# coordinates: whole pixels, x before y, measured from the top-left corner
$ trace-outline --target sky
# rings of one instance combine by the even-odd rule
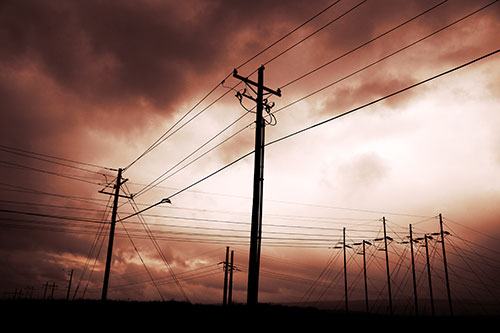
[[[363,300],[359,241],[372,240],[369,264],[371,299],[384,299],[386,292],[384,250],[373,240],[381,237],[384,216],[392,239],[388,252],[396,298],[411,300],[409,246],[405,244],[411,223],[417,236],[439,232],[438,213],[444,217],[454,298],[500,299],[489,270],[497,269],[500,208],[500,103],[500,55],[494,54],[451,73],[281,141],[273,141],[363,105],[485,55],[499,49],[500,7],[497,1],[431,0],[251,1],[77,1],[7,1],[0,3],[0,101],[1,105],[0,150],[0,293],[7,298],[19,292],[43,298],[44,284],[57,283],[56,297],[65,297],[70,273],[73,269],[72,296],[100,299],[112,199],[99,191],[112,192],[118,168],[124,168],[122,195],[134,195],[134,202],[119,198],[118,219],[170,197],[173,204],[162,204],[118,223],[108,297],[114,299],[153,300],[187,300],[203,303],[221,302],[226,245],[235,252],[234,301],[245,303],[252,198],[253,154],[223,168],[254,149],[254,101],[235,97],[244,92],[245,85],[232,76],[233,69],[256,82],[256,69],[264,64],[265,87],[281,91],[281,96],[266,96],[275,120],[266,126],[264,187],[262,256],[259,299],[264,302],[331,301],[342,309],[343,288],[341,240],[344,227],[348,244],[349,300]],[[437,298],[445,299],[441,243],[431,241]],[[419,242],[417,254],[417,268],[422,298],[426,298],[425,253]],[[410,304],[398,311],[413,311]]]

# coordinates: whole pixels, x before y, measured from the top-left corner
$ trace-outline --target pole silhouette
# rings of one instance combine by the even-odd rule
[[[386,261],[387,281],[388,292],[389,302],[389,311],[391,316],[393,313],[392,301],[392,297],[390,279],[390,270],[389,266],[388,247],[387,241],[386,226],[386,220],[384,216],[383,219],[383,227],[384,235],[385,253]]]
[[[227,302],[229,306],[230,305],[232,304],[232,295],[233,281],[234,263],[234,250],[231,250],[230,265],[229,264],[230,269],[229,274],[229,283],[228,298]]]
[[[226,306],[228,302],[228,280],[229,260],[229,247],[230,246],[226,247],[226,251],[225,260],[223,264],[224,272],[224,277],[223,296],[223,305]]]
[[[258,82],[255,82],[246,77],[239,76],[235,68],[232,76],[247,84],[257,88],[257,96],[254,98],[244,93],[243,96],[251,99],[256,102],[256,120],[254,166],[253,193],[251,228],[248,272],[247,305],[256,305],[258,302],[258,294],[261,246],[262,224],[264,165],[265,127],[265,120],[263,116],[264,104],[264,91],[274,95],[281,96],[280,90],[275,91],[264,86],[264,65],[258,68]],[[265,106],[270,109],[268,105]]]
[[[344,226],[343,231],[343,250],[344,270],[344,277],[345,305],[345,311],[348,312],[349,312],[348,305],[348,296],[347,277],[346,257],[346,242],[345,235],[346,229]]]
[[[415,269],[414,254],[413,243],[412,226],[410,223],[409,228],[409,235],[410,247],[412,270],[413,286],[414,294],[415,312],[416,316],[419,316],[418,300],[417,293],[416,276]]]
[[[367,285],[367,281],[366,262],[366,244],[371,245],[371,243],[367,241],[363,240],[362,245],[363,253],[363,263],[364,283],[365,299],[365,303],[366,313],[370,312],[369,311],[368,290]]]
[[[432,285],[431,272],[430,262],[429,257],[428,244],[428,240],[429,236],[428,235],[424,235],[424,244],[426,252],[427,270],[428,274],[429,294],[431,305],[431,313],[433,317],[435,314],[434,302]]]
[[[444,235],[445,233],[443,229],[443,225],[442,214],[439,214],[440,231],[441,241],[442,246],[443,260],[445,276],[447,292],[449,307],[450,315],[453,316],[452,298],[451,297],[450,286],[448,272],[448,268],[446,256],[445,246]]]
[[[118,171],[116,183],[114,186],[115,191],[114,194],[102,191],[98,191],[101,193],[114,195],[112,215],[109,236],[107,255],[106,259],[105,272],[103,283],[102,293],[101,300],[105,301],[107,298],[107,293],[109,281],[110,272],[112,257],[113,246],[116,221],[118,202],[120,196],[120,186],[124,184],[128,180],[126,179],[122,181],[122,169],[119,167]]]

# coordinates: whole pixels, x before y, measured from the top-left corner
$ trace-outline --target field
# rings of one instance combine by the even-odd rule
[[[499,319],[494,316],[475,316],[445,317],[410,317],[404,316],[370,315],[359,313],[342,313],[308,307],[301,307],[266,304],[260,304],[256,307],[248,307],[244,305],[236,305],[228,306],[192,304],[172,301],[166,302],[94,301],[76,301],[68,302],[60,300],[45,301],[41,300],[3,300],[1,313],[2,323],[12,331],[19,331],[19,329],[45,329],[65,331],[89,329],[101,331],[105,329],[115,332],[123,329],[130,330],[140,329],[142,331],[153,329],[162,331],[202,329],[241,330],[239,329],[273,330],[298,329],[310,332],[322,329],[334,330],[341,329],[379,329],[399,331],[411,328],[428,329],[439,328],[455,328],[472,325],[476,328],[487,327]]]

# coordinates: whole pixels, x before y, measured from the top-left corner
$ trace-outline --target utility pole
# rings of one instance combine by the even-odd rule
[[[433,295],[432,285],[431,274],[431,270],[429,257],[428,244],[428,235],[424,235],[424,244],[426,252],[427,269],[428,275],[429,290],[429,294],[431,305],[431,313],[433,317],[435,314],[434,302]]]
[[[348,307],[348,295],[347,280],[347,276],[346,257],[346,240],[345,235],[346,229],[344,226],[343,231],[343,250],[344,270],[344,277],[345,305],[345,311],[348,312],[349,312]]]
[[[228,305],[231,305],[232,303],[232,296],[233,280],[234,262],[234,250],[231,250],[230,268],[229,284],[228,297],[228,302],[227,300]]]
[[[409,235],[411,258],[412,270],[413,284],[414,294],[415,310],[416,316],[419,316],[418,302],[417,291],[416,279],[415,268],[414,256],[413,243],[412,226],[410,223],[409,228]]]
[[[264,160],[265,130],[265,120],[263,116],[264,107],[270,110],[270,105],[264,105],[264,91],[273,95],[281,96],[281,90],[275,91],[264,86],[264,65],[258,68],[258,82],[255,82],[246,77],[239,76],[235,68],[232,76],[242,81],[247,85],[257,88],[257,94],[256,99],[244,93],[244,96],[253,100],[256,102],[256,119],[254,173],[253,184],[253,199],[252,208],[251,231],[248,272],[247,305],[256,305],[258,302],[258,293],[261,244],[262,222]]]
[[[51,301],[54,297],[54,292],[57,287],[56,283],[54,281],[53,284],[51,286]]]
[[[49,285],[47,281],[43,286],[44,288],[43,300],[47,299],[46,298],[46,297],[48,286]]]
[[[446,255],[444,237],[445,232],[443,230],[443,225],[442,214],[439,214],[440,230],[441,241],[442,247],[443,259],[445,276],[447,291],[448,301],[449,305],[450,315],[453,316],[453,311],[451,295],[450,288],[449,278],[448,273],[448,269]],[[446,234],[448,234],[447,231]]]
[[[225,260],[223,264],[224,272],[224,278],[223,297],[223,306],[226,306],[228,301],[227,288],[228,290],[228,279],[229,259],[229,245],[228,247],[227,245],[226,250]]]
[[[71,269],[70,274],[70,276],[68,286],[66,298],[67,302],[69,299],[70,293],[72,281],[73,273],[73,269]]]
[[[368,291],[367,285],[367,281],[366,262],[366,248],[365,246],[366,244],[371,245],[371,243],[367,241],[363,240],[362,244],[363,252],[363,263],[364,281],[365,301],[366,313],[370,312],[369,311]]]
[[[114,199],[113,206],[111,223],[110,227],[108,247],[107,254],[104,279],[103,284],[101,301],[105,301],[107,298],[107,293],[109,280],[110,270],[112,258],[112,254],[116,221],[118,202],[119,197],[123,197],[130,198],[125,196],[120,195],[120,187],[129,179],[124,179],[122,182],[122,169],[119,167],[116,183],[114,186],[115,192],[111,193],[105,192],[102,190],[98,192],[110,195],[114,195]]]
[[[392,301],[391,287],[390,280],[390,270],[389,266],[388,247],[387,243],[386,224],[386,220],[384,216],[383,218],[383,228],[384,234],[385,254],[386,260],[387,280],[388,291],[389,301],[389,307],[390,315],[392,315],[393,314]]]

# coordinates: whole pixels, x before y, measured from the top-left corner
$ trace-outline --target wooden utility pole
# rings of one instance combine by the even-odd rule
[[[418,300],[417,293],[416,275],[415,270],[414,254],[413,245],[412,225],[410,223],[409,228],[409,237],[411,258],[412,270],[413,283],[414,295],[415,310],[416,316],[419,316]]]
[[[392,301],[392,297],[390,279],[390,270],[389,266],[388,247],[387,241],[386,226],[386,220],[384,216],[383,219],[383,228],[384,234],[385,254],[386,260],[387,280],[388,293],[389,301],[389,311],[391,316],[393,313]]]
[[[118,202],[119,197],[123,197],[130,198],[125,196],[120,195],[120,187],[129,179],[122,180],[122,169],[119,167],[116,183],[114,186],[115,192],[111,193],[105,192],[102,190],[98,192],[110,195],[114,195],[114,199],[113,206],[111,223],[110,228],[108,246],[106,262],[105,269],[105,273],[103,282],[102,295],[101,300],[105,301],[107,298],[107,293],[109,280],[113,246],[116,221]]]
[[[224,273],[224,277],[223,296],[223,305],[226,306],[228,302],[228,280],[229,260],[229,245],[228,247],[227,245],[226,250],[225,260],[223,264]]]
[[[232,303],[232,295],[233,281],[234,263],[234,250],[231,250],[230,265],[229,283],[228,298],[228,305],[231,305]]]
[[[428,278],[429,290],[429,294],[431,305],[431,313],[433,317],[435,314],[434,302],[433,295],[432,285],[431,272],[430,262],[429,258],[428,241],[429,236],[428,235],[424,235],[424,244],[426,252],[426,258],[427,266]]]
[[[244,93],[244,96],[253,100],[256,102],[256,119],[254,173],[253,186],[253,198],[252,209],[251,230],[248,272],[247,305],[256,305],[258,302],[258,289],[259,281],[260,259],[261,244],[262,224],[264,164],[265,128],[265,120],[263,116],[264,107],[271,108],[264,103],[264,91],[277,96],[281,96],[280,90],[275,91],[264,86],[264,65],[258,69],[258,82],[255,82],[246,77],[239,76],[235,68],[232,76],[242,81],[247,85],[257,87],[257,94],[256,99]]]
[[[443,230],[443,225],[442,214],[439,214],[440,230],[441,241],[442,247],[443,259],[445,276],[447,291],[448,301],[449,305],[450,315],[453,316],[453,311],[451,295],[450,288],[449,278],[448,273],[448,269],[446,255],[445,247],[444,234],[449,234]]]
[[[347,277],[346,257],[346,238],[345,236],[346,230],[345,226],[343,229],[343,251],[344,271],[344,277],[345,305],[345,311],[348,312],[348,296]]]
[[[70,274],[68,285],[67,293],[66,298],[66,300],[69,300],[70,293],[72,281],[73,273],[73,269],[71,269]]]
[[[371,243],[367,241],[363,240],[362,244],[363,252],[363,265],[364,281],[365,301],[366,313],[370,312],[369,311],[368,291],[367,285],[367,281],[366,262],[366,248],[365,246],[366,244],[371,245]]]

